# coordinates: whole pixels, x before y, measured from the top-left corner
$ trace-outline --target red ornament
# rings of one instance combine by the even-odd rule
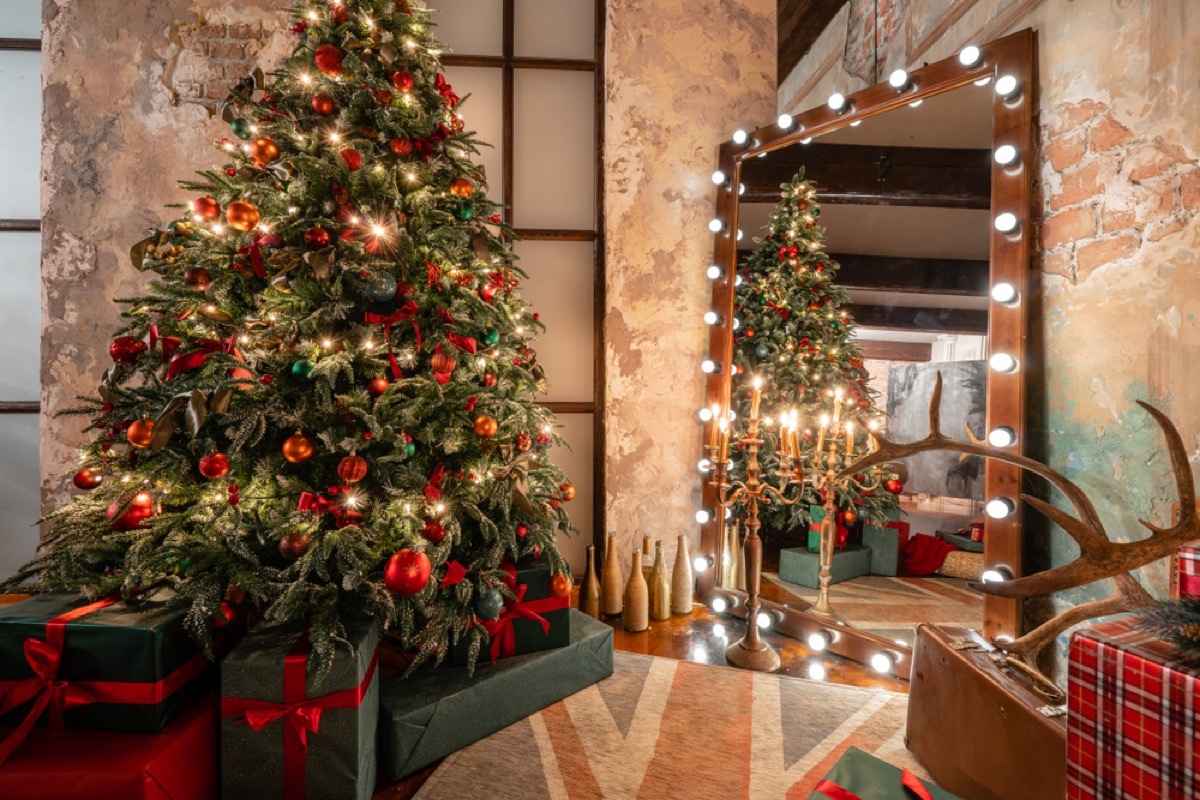
[[[314,58],[317,68],[324,74],[331,77],[341,76],[343,69],[343,54],[336,46],[326,43],[317,48]]]
[[[312,250],[318,250],[327,247],[333,241],[329,231],[320,226],[315,226],[305,231],[304,240],[306,247]]]
[[[367,441],[371,441],[375,438],[371,431],[365,431],[362,436],[363,440]]]
[[[210,221],[219,218],[221,212],[221,208],[217,201],[210,197],[202,197],[192,202],[192,211],[203,220]]]
[[[282,448],[282,452],[286,460],[294,464],[304,464],[313,457],[315,450],[315,442],[301,432],[297,432],[285,441]]]
[[[518,452],[528,452],[532,447],[532,439],[528,433],[519,433],[515,439],[514,443]]]
[[[444,538],[446,530],[444,525],[440,521],[431,518],[427,518],[424,523],[422,534],[424,538],[433,543],[441,542]]]
[[[842,520],[846,526],[853,525],[858,519],[857,513],[852,509],[846,509],[842,514]]]
[[[366,476],[368,469],[368,465],[365,459],[355,454],[352,454],[341,459],[337,467],[337,473],[340,478],[347,483],[355,483],[361,480]]]
[[[139,355],[147,350],[146,342],[131,336],[119,336],[110,343],[109,353],[114,362],[124,364],[133,364]]]
[[[118,515],[123,504],[121,500],[115,500],[107,507],[106,518],[109,522],[109,527],[115,531],[129,531],[135,529],[144,521],[154,516],[154,504],[152,496],[146,492],[140,492],[134,498],[126,510]]]
[[[207,290],[211,285],[213,281],[211,273],[205,267],[193,267],[188,269],[183,273],[182,280],[185,286],[194,290],[202,292]]]
[[[224,630],[234,625],[238,621],[239,613],[237,606],[228,601],[221,601],[218,612],[214,615],[212,623],[215,630]]]
[[[270,374],[263,374],[260,380],[263,385],[271,385],[273,382],[273,376]]]
[[[898,478],[891,478],[885,481],[884,486],[886,490],[894,495],[899,495],[903,490],[903,484]]]
[[[423,590],[428,583],[431,572],[431,564],[427,556],[422,552],[406,548],[395,553],[387,562],[384,572],[384,582],[388,589],[394,593],[403,596],[412,596]]]
[[[488,303],[492,303],[497,293],[499,287],[492,283],[487,283],[479,289],[481,299]]]
[[[209,479],[215,479],[223,477],[229,473],[230,469],[230,462],[228,456],[219,452],[213,452],[202,457],[199,462],[199,470],[202,475]]]
[[[560,599],[569,597],[572,586],[572,581],[564,574],[560,573],[556,573],[549,579],[549,591],[552,596]]]
[[[331,9],[331,20],[337,25],[344,25],[350,19],[346,7],[339,2],[336,2]]]
[[[353,148],[348,147],[339,151],[339,155],[345,163],[351,172],[356,171],[362,166],[362,157],[360,153]]]
[[[402,137],[395,137],[390,140],[390,148],[393,153],[398,156],[403,157],[412,153],[413,148],[413,144],[410,139]]]
[[[328,116],[334,112],[335,106],[333,98],[329,94],[322,93],[314,95],[311,102],[314,112],[322,116]]]
[[[380,376],[370,380],[367,386],[367,390],[372,397],[380,397],[386,392],[390,385],[390,383],[387,378]]]
[[[485,387],[491,388],[496,386],[497,382],[497,376],[493,373],[488,372],[484,375],[483,379],[483,383]]]
[[[279,550],[281,555],[285,558],[293,561],[298,559],[304,555],[309,549],[311,542],[309,536],[297,530],[293,530],[284,535],[279,542]]]
[[[83,468],[76,472],[73,478],[73,482],[76,487],[82,490],[90,490],[95,488],[101,484],[103,480],[103,475],[98,469],[92,468]]]
[[[132,423],[126,431],[126,435],[129,443],[135,447],[142,448],[149,447],[151,443],[155,424],[153,420],[147,419],[143,420],[137,420]]]
[[[569,482],[565,482],[559,486],[562,501],[570,501],[574,499],[576,495],[576,488]]]
[[[518,524],[515,529],[517,536],[523,538],[528,534],[528,527],[523,524]]]
[[[403,92],[408,92],[412,90],[414,86],[414,80],[408,71],[402,69],[392,74],[392,82],[396,89]]]
[[[434,354],[431,358],[431,367],[435,374],[449,374],[453,372],[456,366],[456,362],[454,358],[446,353],[439,351]]]

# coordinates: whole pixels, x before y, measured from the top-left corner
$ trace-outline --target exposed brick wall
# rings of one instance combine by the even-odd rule
[[[228,95],[229,87],[248,75],[259,62],[258,57],[265,46],[263,22],[229,23],[208,20],[202,20],[196,23],[179,25],[176,30],[180,48],[169,74],[169,82],[180,103],[197,103],[214,111]]]

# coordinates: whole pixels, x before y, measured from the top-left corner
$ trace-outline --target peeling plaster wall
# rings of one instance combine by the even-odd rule
[[[1099,508],[1113,539],[1143,538],[1139,518],[1167,524],[1176,495],[1161,435],[1134,400],[1155,402],[1176,422],[1189,448],[1200,457],[1200,371],[1189,368],[1200,355],[1200,124],[1200,5],[1186,0],[896,0],[881,4],[875,27],[877,42],[866,63],[848,30],[869,4],[851,1],[780,89],[778,110],[806,109],[823,102],[832,90],[852,91],[886,77],[891,70],[948,57],[962,47],[1030,26],[1039,33],[1041,159],[1037,166],[1034,326],[1030,336],[1044,354],[1031,396],[1032,433],[1026,449],[1080,483]],[[1029,556],[1035,567],[1065,563],[1079,552],[1063,531],[1032,528]],[[1139,577],[1157,596],[1165,595],[1168,579],[1164,561],[1144,569]],[[1084,587],[1057,598],[1056,604],[1077,603],[1108,593],[1110,586]]]
[[[713,211],[714,195],[710,179],[719,145],[741,121],[761,122],[772,117],[775,100],[775,0],[655,0],[611,0],[608,5],[605,164],[607,306],[605,310],[607,389],[605,414],[607,441],[607,530],[618,535],[622,555],[629,553],[645,533],[665,540],[669,552],[678,533],[700,535],[693,518],[700,501],[700,483],[695,468],[702,436],[694,412],[704,403],[704,382],[698,366],[707,353],[707,333],[700,319],[710,300],[711,287],[703,272],[712,255],[712,239],[705,226]]]

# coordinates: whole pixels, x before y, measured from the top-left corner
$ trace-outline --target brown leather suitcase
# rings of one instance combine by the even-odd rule
[[[1029,677],[1010,667],[1000,667],[982,638],[964,628],[921,624],[918,629],[911,674],[906,743],[939,786],[967,800],[1064,800],[1066,793],[1066,720],[1062,700],[1040,691]]]

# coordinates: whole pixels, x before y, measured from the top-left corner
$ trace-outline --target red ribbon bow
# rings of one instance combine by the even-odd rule
[[[920,780],[908,769],[903,769],[901,773],[901,785],[913,796],[921,800],[933,800],[932,795]],[[822,780],[817,784],[815,791],[825,795],[833,800],[862,800],[858,795],[828,780]]]
[[[538,601],[524,602],[524,597],[528,588],[528,584],[520,584],[515,591],[516,597],[507,604],[502,614],[494,620],[483,621],[484,626],[491,639],[490,656],[492,661],[515,654],[515,633],[512,625],[516,619],[527,619],[539,623],[544,633],[549,633],[550,623],[537,612],[553,610],[562,604],[562,600],[551,597]],[[546,601],[554,601],[557,605],[545,609]]]
[[[477,350],[477,345],[475,339],[471,337],[466,337],[449,331],[446,335],[447,340],[459,349],[471,354],[475,354]]]
[[[780,262],[789,258],[794,258],[798,257],[799,249],[797,245],[791,245],[789,246],[781,246],[778,251],[778,259]]]
[[[178,337],[166,336],[162,336],[159,331],[157,324],[151,324],[149,328],[149,346],[152,351],[161,341],[162,347],[161,346],[162,361],[166,362],[171,355],[180,345],[181,341]]]
[[[239,248],[238,255],[244,257],[249,254],[255,275],[260,279],[267,278],[260,246],[271,246],[283,243],[283,238],[273,234],[264,234],[257,237],[249,244]]]
[[[368,312],[364,313],[364,324],[379,324],[383,326],[384,337],[387,344],[390,369],[394,378],[398,380],[403,377],[398,363],[395,359],[390,332],[393,324],[410,319],[416,336],[416,348],[420,351],[422,342],[420,328],[414,317],[419,309],[415,302],[410,300],[392,314],[384,315]]]
[[[357,513],[335,502],[328,496],[349,493],[349,487],[333,485],[329,487],[326,493],[302,492],[298,501],[297,510],[302,511],[312,511],[319,515],[326,513],[332,514],[338,528],[344,527],[348,520],[352,522]]]
[[[430,501],[435,502],[441,499],[442,495],[441,485],[443,481],[445,472],[445,465],[440,463],[433,470],[423,491],[425,495]]]
[[[447,108],[454,108],[460,101],[459,96],[453,92],[451,85],[447,82],[443,74],[438,73],[435,79],[435,88],[446,102]]]
[[[765,305],[780,315],[783,320],[787,320],[790,316],[790,309],[780,307],[780,306],[769,300],[765,300]]]
[[[165,380],[169,381],[179,374],[199,368],[206,362],[211,354],[218,352],[222,352],[231,356],[244,363],[244,359],[235,347],[236,338],[234,334],[227,340],[217,340],[203,339],[195,341],[196,349],[184,354],[176,354],[171,358]],[[249,380],[253,377],[249,371],[238,368],[232,368],[231,375],[236,378]]]
[[[307,658],[312,646],[306,632],[293,646],[285,657],[284,670],[283,703],[278,703],[248,698],[221,698],[221,716],[235,718],[257,732],[280,720],[286,720],[283,757],[284,779],[283,793],[286,800],[302,800],[305,796],[308,732],[317,733],[323,711],[327,709],[354,708],[360,706],[374,676],[378,658],[373,658],[360,685],[317,698],[306,698]]]

